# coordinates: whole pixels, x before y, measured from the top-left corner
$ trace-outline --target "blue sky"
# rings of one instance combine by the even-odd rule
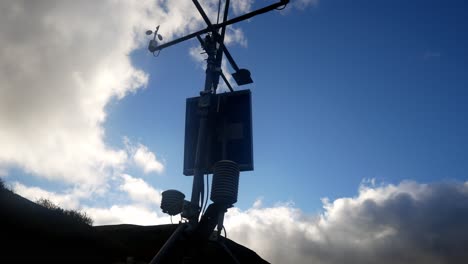
[[[269,261],[280,263],[342,263],[352,258],[358,263],[374,263],[386,256],[404,256],[399,263],[438,263],[440,259],[453,263],[453,252],[444,250],[464,243],[468,234],[468,183],[468,124],[468,50],[468,4],[464,1],[394,1],[296,0],[283,11],[274,11],[237,24],[228,33],[230,50],[238,65],[251,71],[254,83],[237,89],[252,89],[255,171],[241,173],[238,204],[226,215],[226,227],[232,239],[252,248]],[[17,192],[33,201],[45,196],[61,206],[86,211],[97,224],[129,223],[150,225],[170,222],[159,208],[162,190],[179,189],[189,198],[193,179],[182,175],[184,142],[185,98],[197,96],[204,83],[204,71],[195,39],[163,50],[156,59],[146,49],[149,38],[143,32],[160,24],[160,32],[167,41],[205,27],[191,1],[73,1],[0,2],[0,177]],[[261,7],[274,1],[233,0],[233,16]],[[218,0],[201,1],[214,21]],[[428,234],[442,240],[418,240]],[[388,245],[407,245],[401,249]],[[442,207],[445,214],[435,215]]]

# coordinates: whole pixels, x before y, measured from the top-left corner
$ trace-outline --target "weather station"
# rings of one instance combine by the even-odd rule
[[[185,194],[176,190],[167,190],[162,193],[161,210],[172,216],[180,214],[186,221],[181,221],[176,229],[150,263],[175,263],[194,263],[197,259],[197,247],[204,242],[211,241],[217,242],[224,251],[230,255],[233,263],[240,263],[224,244],[221,235],[223,229],[224,213],[237,202],[240,172],[253,170],[252,108],[251,91],[247,89],[235,91],[221,69],[223,56],[225,56],[233,70],[232,77],[239,87],[253,82],[250,71],[239,67],[224,44],[226,27],[272,10],[282,10],[290,1],[283,0],[240,16],[228,20],[230,0],[225,0],[222,18],[220,22],[221,0],[218,4],[218,16],[216,25],[212,23],[197,0],[192,1],[208,27],[166,43],[160,43],[163,39],[161,26],[156,27],[155,31],[149,30],[145,33],[153,37],[149,42],[148,50],[156,56],[160,55],[161,50],[189,39],[196,38],[207,55],[206,75],[204,88],[198,97],[188,98],[186,102],[185,135],[183,172],[184,176],[194,176],[190,201],[185,200]],[[175,247],[186,247],[181,256],[174,258]],[[230,92],[221,93],[219,87],[220,77]],[[211,192],[209,192],[208,174],[212,174]],[[208,196],[213,203],[208,206]],[[206,174],[206,189],[204,178]]]

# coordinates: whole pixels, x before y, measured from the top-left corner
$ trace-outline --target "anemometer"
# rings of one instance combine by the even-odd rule
[[[161,42],[163,39],[163,37],[159,34],[158,33],[160,25],[158,25],[155,30],[153,34],[153,32],[152,30],[148,30],[146,31],[146,35],[153,35],[154,33],[154,36],[152,40],[150,40],[148,50],[153,53],[153,55],[157,57],[159,54],[160,50],[158,51],[158,55],[156,55],[154,54],[157,49],[158,43],[156,39],[156,36]]]

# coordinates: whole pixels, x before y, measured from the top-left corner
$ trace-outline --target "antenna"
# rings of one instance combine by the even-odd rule
[[[200,93],[200,97],[187,99],[185,145],[184,162],[184,175],[194,175],[190,201],[185,201],[182,193],[175,190],[170,190],[163,192],[163,202],[161,206],[164,212],[173,215],[180,213],[182,217],[188,219],[188,223],[181,223],[150,263],[161,263],[183,234],[193,246],[198,245],[197,241],[206,241],[212,237],[214,229],[217,225],[217,232],[214,237],[219,242],[220,234],[223,227],[224,214],[237,200],[239,177],[239,171],[253,170],[251,120],[251,102],[249,90],[235,92],[221,69],[223,54],[235,72],[231,74],[238,86],[249,84],[253,82],[250,71],[239,67],[224,44],[224,40],[227,26],[231,25],[270,11],[284,9],[290,0],[283,0],[240,16],[228,20],[228,15],[230,0],[225,0],[223,17],[221,23],[212,24],[198,0],[192,1],[208,27],[168,42],[160,44],[163,38],[159,33],[160,25],[156,27],[155,31],[149,30],[145,34],[154,37],[149,42],[148,49],[154,56],[158,56],[161,50],[190,39],[196,38],[208,56],[204,89]],[[213,203],[209,205],[199,221],[205,193],[204,186],[204,174],[213,173],[213,179],[211,197]],[[230,91],[226,94],[217,94],[217,90],[220,76]],[[229,148],[231,140],[236,140],[235,152]],[[227,247],[223,247],[234,258],[234,262],[238,263]],[[218,21],[219,19],[220,6],[218,6]]]

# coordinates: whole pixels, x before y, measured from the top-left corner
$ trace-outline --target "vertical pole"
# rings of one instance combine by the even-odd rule
[[[195,161],[194,176],[192,189],[191,202],[192,205],[197,206],[197,214],[189,221],[192,223],[197,223],[199,218],[200,208],[199,209],[201,195],[204,191],[204,184],[203,177],[205,172],[206,160],[206,147],[207,139],[208,119],[211,103],[211,99],[213,92],[213,81],[216,69],[216,43],[212,36],[208,35],[205,37],[204,48],[208,55],[204,90],[199,94],[201,94],[198,105],[198,113],[200,116]]]

